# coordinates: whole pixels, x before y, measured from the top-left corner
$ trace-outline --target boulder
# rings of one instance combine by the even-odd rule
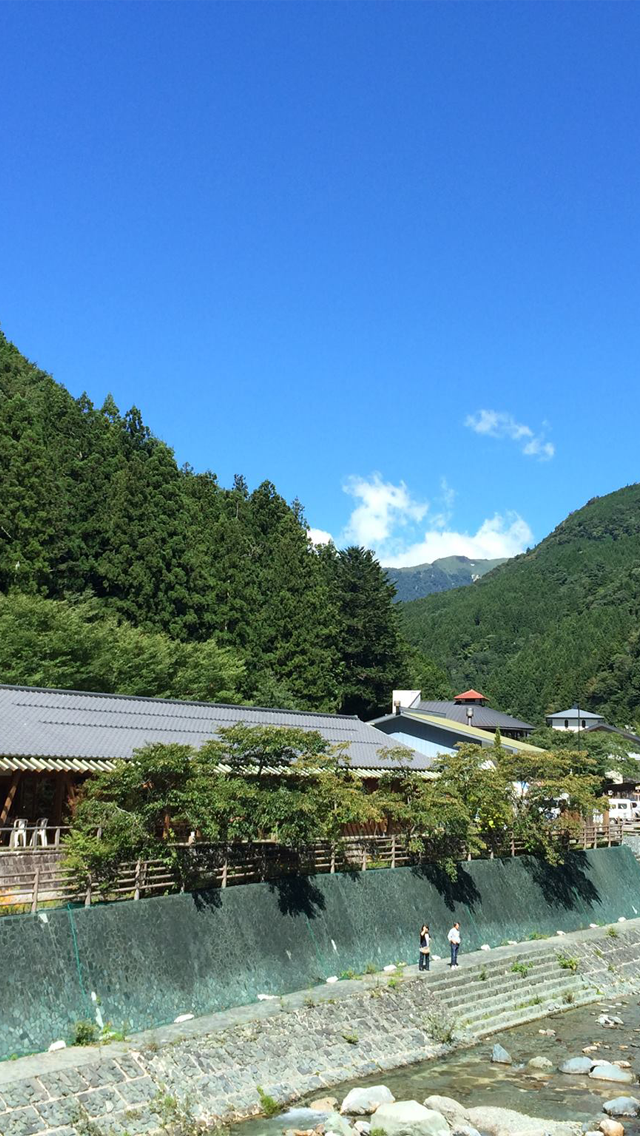
[[[640,1102],[637,1098],[630,1096],[620,1096],[604,1103],[603,1109],[609,1116],[618,1117],[622,1116],[635,1117],[640,1113]]]
[[[309,1108],[317,1111],[328,1112],[336,1111],[338,1107],[338,1098],[331,1096],[327,1096],[325,1097],[320,1097],[313,1100],[309,1103]]]
[[[635,1082],[635,1077],[633,1073],[616,1065],[606,1062],[595,1066],[591,1071],[589,1075],[591,1079],[602,1080],[630,1084]]]
[[[455,1124],[451,1131],[451,1136],[481,1136],[481,1135],[476,1128],[463,1122],[462,1124]]]
[[[615,1120],[610,1118],[604,1118],[600,1123],[599,1127],[604,1136],[624,1136],[624,1128],[622,1124]]]
[[[388,1136],[450,1136],[450,1128],[448,1122],[441,1113],[427,1108],[415,1101],[404,1101],[381,1105],[375,1112],[371,1123],[373,1129],[380,1129]]]
[[[585,1055],[580,1057],[575,1057],[565,1060],[559,1067],[559,1072],[571,1075],[586,1075],[590,1073],[594,1065],[593,1060]]]
[[[492,1063],[496,1063],[508,1065],[513,1064],[512,1057],[504,1047],[497,1042],[493,1047],[491,1059]]]
[[[530,1117],[509,1109],[486,1106],[471,1108],[469,1112],[471,1124],[487,1136],[581,1136],[583,1129],[582,1124],[571,1122],[561,1122]]]
[[[536,1070],[547,1070],[553,1068],[553,1063],[548,1058],[541,1056],[537,1056],[527,1061],[527,1067]]]
[[[605,1028],[613,1028],[624,1024],[622,1019],[616,1015],[609,1015],[604,1013],[599,1015],[597,1019],[598,1023]]]
[[[325,1134],[333,1133],[337,1136],[351,1136],[352,1131],[351,1126],[347,1119],[336,1112],[332,1112],[327,1115],[322,1123],[322,1128]]]
[[[354,1130],[361,1136],[370,1136],[371,1128],[370,1122],[359,1120],[354,1123]]]
[[[426,1098],[423,1103],[425,1107],[441,1113],[452,1126],[455,1122],[463,1122],[468,1120],[468,1110],[461,1104],[450,1097],[434,1094]]]
[[[394,1102],[395,1098],[386,1086],[373,1086],[364,1088],[353,1088],[344,1099],[340,1108],[341,1114],[356,1115],[372,1115],[380,1105]]]

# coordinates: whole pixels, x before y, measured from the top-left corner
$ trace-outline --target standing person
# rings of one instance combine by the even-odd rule
[[[448,940],[450,944],[451,952],[451,968],[457,968],[458,966],[457,958],[461,941],[460,930],[460,923],[455,921],[448,934]]]
[[[428,925],[423,924],[420,931],[419,944],[419,971],[429,971],[430,963],[430,937]]]

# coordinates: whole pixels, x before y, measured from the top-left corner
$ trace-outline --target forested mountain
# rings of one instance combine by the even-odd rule
[[[435,561],[404,568],[386,567],[387,578],[393,583],[396,589],[396,602],[407,602],[432,594],[471,584],[504,562],[504,558],[489,560],[472,560],[464,556],[455,556],[435,559]]]
[[[442,674],[406,644],[400,633],[392,588],[371,553],[363,549],[312,548],[300,504],[288,504],[268,481],[251,491],[240,475],[229,489],[220,486],[215,475],[177,467],[171,448],[151,435],[136,407],[121,415],[110,396],[99,409],[84,395],[78,399],[31,363],[0,333],[0,681],[184,697],[212,698],[315,709],[344,709],[367,716],[388,707],[392,686],[424,684],[433,693],[448,686]]]
[[[472,587],[425,597],[401,608],[406,635],[447,671],[455,687],[473,686],[492,698],[494,705],[538,723],[548,711],[581,703],[619,725],[640,723],[640,484],[592,500],[571,515],[534,549],[503,564]]]

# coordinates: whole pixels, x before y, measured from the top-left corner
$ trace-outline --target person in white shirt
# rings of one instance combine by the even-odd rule
[[[458,967],[457,957],[461,941],[460,928],[460,924],[455,921],[452,927],[448,934],[448,940],[450,944],[451,954],[451,968]]]

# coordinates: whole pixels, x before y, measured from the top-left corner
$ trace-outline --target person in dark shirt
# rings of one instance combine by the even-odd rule
[[[420,931],[419,946],[419,971],[428,971],[430,964],[430,937],[428,925],[423,924]]]

